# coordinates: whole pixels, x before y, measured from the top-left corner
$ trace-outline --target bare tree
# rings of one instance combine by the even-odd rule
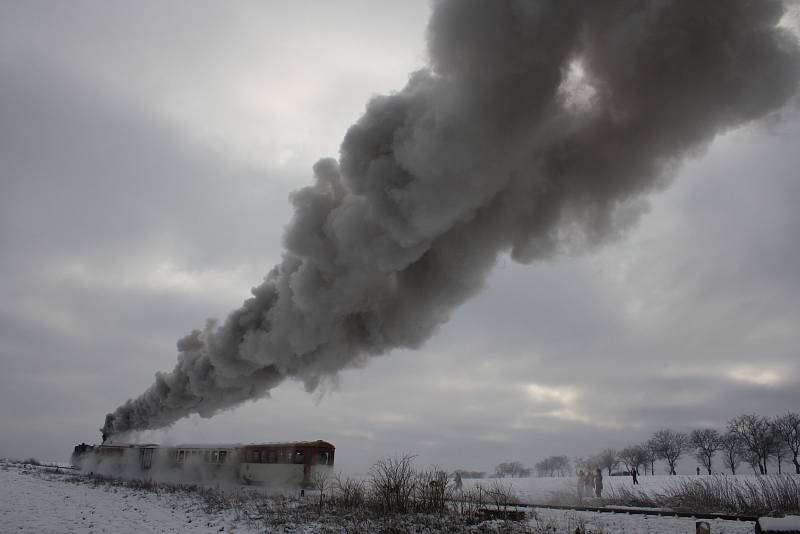
[[[655,474],[654,470],[654,466],[655,462],[658,458],[658,454],[656,450],[656,443],[651,439],[641,445],[646,455],[645,470],[648,464],[650,468],[651,475]]]
[[[584,458],[575,456],[577,457],[573,457],[572,461],[576,475],[578,470],[586,471],[590,469],[591,465],[591,458]]]
[[[690,434],[690,441],[693,448],[694,446],[694,456],[706,469],[710,476],[712,473],[712,469],[713,459],[716,453],[721,447],[721,437],[719,432],[714,429],[695,429]]]
[[[639,473],[639,467],[647,464],[647,454],[643,447],[639,445],[626,447],[617,453],[618,459],[625,465],[629,472],[634,472]]]
[[[529,476],[532,470],[525,468],[518,460],[513,462],[502,462],[496,466],[494,476],[497,478],[504,478],[508,476],[512,478],[517,478]]]
[[[759,455],[748,449],[743,449],[741,455],[742,453],[742,458],[745,463],[751,466],[755,475],[762,474],[764,470]]]
[[[776,439],[776,447],[772,455],[775,459],[777,464],[778,474],[782,474],[782,463],[786,460],[791,456],[791,452],[788,447],[786,443],[779,439]]]
[[[757,463],[760,474],[767,474],[767,460],[775,451],[777,447],[777,438],[769,419],[755,414],[745,414],[731,419],[728,423],[728,431],[737,435],[741,442],[744,449],[753,455],[748,455],[748,460],[758,459]]]
[[[800,454],[800,415],[793,412],[787,412],[786,414],[778,417],[774,420],[773,426],[777,437],[786,445],[795,468],[796,474],[800,474],[800,463],[797,458]]]
[[[688,435],[682,432],[677,432],[670,429],[661,429],[655,433],[651,439],[653,446],[658,458],[667,461],[669,474],[676,475],[675,467],[677,462],[682,455],[690,449],[690,441]]]
[[[542,477],[547,476],[551,477],[556,476],[565,476],[570,470],[570,463],[569,459],[565,454],[560,456],[551,456],[535,464],[534,466],[538,476]]]
[[[741,441],[736,434],[729,432],[721,436],[720,449],[723,453],[723,463],[727,468],[731,470],[732,475],[736,475],[736,470],[740,463],[742,456],[742,446]]]
[[[571,467],[569,457],[565,455],[553,456],[553,461],[555,465],[555,472],[560,476],[565,476],[571,471]]]
[[[598,466],[602,468],[606,468],[610,477],[612,469],[616,468],[620,463],[615,449],[603,449],[595,458]]]
[[[313,473],[310,481],[311,487],[319,492],[318,512],[321,516],[323,507],[325,495],[332,487],[334,483],[334,479],[329,471],[325,470],[318,470]]]

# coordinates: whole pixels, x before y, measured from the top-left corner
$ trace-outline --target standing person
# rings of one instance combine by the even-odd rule
[[[633,484],[636,485],[638,485],[637,471],[634,467],[631,472]]]
[[[579,470],[577,477],[577,485],[578,501],[582,501],[584,495],[585,483],[584,473],[583,470]]]
[[[699,465],[696,469],[696,473],[699,477],[700,473],[700,469]]]
[[[595,494],[597,498],[601,498],[603,487],[603,480],[601,468],[597,467],[595,473],[594,483],[595,489]]]

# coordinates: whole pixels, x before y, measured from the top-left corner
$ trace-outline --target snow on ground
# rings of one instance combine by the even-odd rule
[[[517,498],[523,502],[535,504],[551,504],[556,502],[559,495],[577,496],[577,477],[573,476],[566,477],[546,477],[483,479],[463,479],[463,486],[465,490],[479,486],[486,489],[497,483],[509,488]],[[649,493],[660,492],[672,485],[676,485],[684,480],[695,480],[709,475],[666,475],[642,476],[638,477],[639,484],[634,487],[631,476],[607,476],[603,476],[603,497],[607,496],[622,488],[643,490]],[[757,477],[753,475],[735,475],[736,481],[756,481]],[[594,506],[593,499],[585,498],[585,504]],[[714,476],[733,476],[731,475],[710,475]],[[800,479],[800,475],[791,475]]]
[[[532,525],[544,527],[551,525],[556,527],[555,532],[574,532],[579,526],[587,532],[601,532],[605,534],[616,533],[644,533],[653,534],[696,533],[696,519],[690,518],[667,517],[651,515],[631,515],[616,513],[602,513],[541,509],[535,509],[540,520],[532,521]],[[754,532],[755,523],[750,522],[719,520],[703,520],[709,522],[712,534],[750,534]]]
[[[199,495],[190,493],[153,492],[124,486],[96,485],[88,478],[75,478],[72,473],[0,461],[0,532],[7,533],[160,533],[180,532],[205,533],[234,532],[242,534],[265,531],[236,518],[231,510],[208,514]],[[695,519],[683,518],[536,509],[536,518],[530,520],[529,526],[533,532],[574,532],[580,525],[586,532],[621,533],[695,533]],[[316,520],[268,531],[301,533],[350,532],[348,528],[323,519],[322,523]],[[713,534],[741,534],[754,532],[754,523],[715,520],[710,522]],[[471,532],[498,531],[485,526],[469,528]],[[534,481],[540,486],[544,479],[522,479],[535,486]],[[436,530],[421,530],[418,532],[436,532]]]
[[[155,533],[188,532],[204,533],[233,532],[243,533],[255,532],[235,523],[232,518],[219,514],[209,515],[204,513],[197,499],[178,494],[156,494],[138,490],[103,485],[96,487],[87,484],[66,482],[66,475],[51,474],[46,470],[5,463],[0,465],[0,531],[7,533],[65,534],[70,533]]]

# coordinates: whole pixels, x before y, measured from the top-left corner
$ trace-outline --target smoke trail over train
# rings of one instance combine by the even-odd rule
[[[302,380],[310,392],[324,377],[397,347],[419,347],[446,320],[453,309],[478,291],[499,254],[509,252],[517,261],[530,262],[567,250],[601,243],[638,219],[647,193],[665,186],[681,160],[703,148],[715,135],[779,109],[795,92],[800,74],[796,36],[778,26],[785,7],[779,0],[612,1],[444,0],[436,2],[428,29],[429,66],[412,74],[403,90],[371,100],[363,116],[346,133],[338,160],[322,159],[314,167],[315,183],[292,194],[295,215],[285,234],[283,259],[244,303],[221,324],[211,323],[178,341],[178,361],[172,372],[156,374],[155,384],[105,417],[104,434],[163,427],[195,412],[204,417],[267,393],[287,378]]]

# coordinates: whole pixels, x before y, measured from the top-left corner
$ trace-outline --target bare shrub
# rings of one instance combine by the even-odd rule
[[[310,480],[311,488],[319,492],[318,509],[318,514],[321,516],[324,502],[325,494],[330,491],[334,481],[333,480],[329,471],[325,470],[318,470],[313,473]]]
[[[373,494],[373,507],[383,513],[406,513],[412,510],[416,473],[413,465],[414,455],[406,455],[401,457],[391,457],[380,460],[374,464],[370,470],[370,488]]]
[[[510,484],[506,484],[498,480],[494,480],[485,491],[490,502],[499,508],[502,506],[506,507],[510,505],[514,505],[519,504],[519,500],[516,496]]]
[[[333,490],[333,499],[336,505],[351,509],[362,507],[366,501],[366,484],[363,480],[359,480],[351,477],[346,477],[339,473],[334,477]]]
[[[454,487],[451,482],[448,473],[434,466],[417,474],[415,488],[415,506],[418,512],[433,513],[441,513],[445,511],[446,502],[453,497]]]

